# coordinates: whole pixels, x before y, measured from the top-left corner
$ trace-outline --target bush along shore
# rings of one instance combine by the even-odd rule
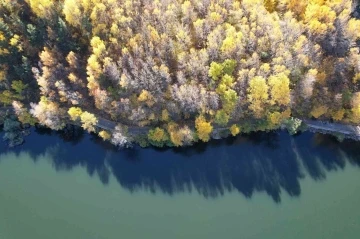
[[[113,144],[120,147],[130,147],[136,144],[142,147],[154,146],[157,147],[180,147],[172,141],[175,141],[174,135],[170,135],[166,130],[160,128],[156,128],[133,126],[126,126],[119,123],[101,118],[96,118],[96,122],[93,126],[96,133],[104,140],[109,141]],[[316,133],[329,134],[334,136],[340,141],[346,138],[358,141],[360,141],[360,130],[358,126],[312,120],[302,120],[292,117],[283,122],[279,128],[269,129],[265,131],[274,130],[287,130],[289,134],[293,135],[299,132],[308,131]],[[7,108],[5,114],[2,107],[0,120],[3,125],[4,134],[3,139],[8,142],[9,147],[20,145],[24,142],[24,138],[29,134],[30,123],[22,124],[12,110]],[[233,124],[225,127],[216,125],[212,126],[212,130],[209,134],[209,139],[214,139],[218,140],[228,137],[233,137],[242,133],[250,133],[255,131],[247,130],[242,130],[241,124]],[[199,137],[197,136],[195,127],[189,127],[189,132],[191,139],[185,144],[180,146],[189,146],[199,141]],[[82,127],[84,131],[89,126],[81,124],[81,120],[73,121],[69,119],[66,125],[69,126]],[[45,127],[36,123],[37,127]],[[34,125],[35,120],[32,125]]]

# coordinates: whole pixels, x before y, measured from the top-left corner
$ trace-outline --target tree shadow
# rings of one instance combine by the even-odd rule
[[[121,187],[131,192],[146,191],[171,195],[195,191],[207,198],[215,198],[223,195],[227,192],[237,191],[249,199],[257,192],[265,192],[277,203],[281,202],[282,192],[294,197],[298,197],[301,193],[300,180],[307,175],[315,180],[325,180],[327,172],[344,169],[346,164],[359,167],[360,163],[360,142],[349,140],[340,143],[332,136],[316,134],[307,132],[296,136],[289,136],[286,132],[278,131],[267,133],[256,133],[220,140],[213,140],[207,143],[201,143],[187,148],[169,148],[161,149],[149,148],[143,149],[139,147],[120,150],[95,135],[84,133],[80,128],[69,128],[58,132],[41,129],[32,129],[32,134],[26,138],[26,142],[23,146],[9,150],[17,153],[28,152],[35,163],[43,156],[52,162],[55,171],[68,171],[78,167],[85,168],[91,178],[96,175],[104,185],[108,184],[112,174]]]

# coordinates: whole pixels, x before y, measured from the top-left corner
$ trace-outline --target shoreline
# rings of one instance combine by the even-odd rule
[[[301,119],[303,127],[305,126],[302,131],[309,131],[313,133],[319,133],[323,134],[332,135],[336,137],[340,140],[345,139],[343,138],[351,139],[356,141],[360,141],[360,126],[349,125],[347,124],[335,123],[306,119]],[[112,121],[101,117],[97,117],[98,121],[96,125],[99,129],[108,131],[113,132],[116,126],[122,123]],[[229,130],[230,126],[219,126],[213,125],[213,131],[210,137],[212,139],[218,140],[226,138],[230,136],[230,132],[223,134],[223,132]],[[151,128],[146,126],[145,127],[135,126],[130,126],[124,125],[127,129],[128,135],[134,137],[146,135]],[[13,107],[0,107],[0,112],[4,113],[8,112],[14,113]],[[66,124],[77,126],[81,126],[81,124],[73,121],[69,120]],[[286,129],[283,125],[277,129]],[[134,143],[139,144],[138,141]]]
[[[324,122],[312,120],[303,120],[303,121],[307,126],[307,130],[311,132],[318,133],[336,135],[336,134],[340,134],[344,136],[344,138],[347,138],[352,139],[356,141],[360,141],[360,128],[359,126],[349,125],[337,123]]]
[[[346,138],[352,139],[356,141],[360,141],[360,126],[348,125],[339,123],[335,123],[305,119],[301,121],[305,124],[306,128],[304,131],[309,131],[315,133],[327,134],[331,135],[338,136],[337,134],[339,134]],[[97,127],[106,130],[110,130],[110,131],[114,130],[117,124],[116,122],[105,119],[99,117]],[[132,135],[146,134],[151,127],[144,127],[128,126],[128,132]],[[213,126],[213,133],[216,134],[220,134],[220,132],[224,130],[228,130],[230,126],[226,127],[221,127]],[[215,138],[212,134],[211,139],[219,139],[224,138],[220,136]],[[281,129],[282,127],[278,128]]]

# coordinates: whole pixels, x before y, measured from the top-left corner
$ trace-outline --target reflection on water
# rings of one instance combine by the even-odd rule
[[[13,149],[6,149],[5,144],[1,145],[2,155],[11,151],[18,154],[24,152],[30,154],[33,161],[37,162],[41,155],[49,155],[55,171],[71,170],[76,167],[86,168],[88,174],[99,178],[104,185],[108,184],[111,173],[122,187],[132,192],[144,190],[154,193],[162,193],[172,195],[195,190],[206,198],[218,197],[229,191],[237,191],[250,199],[255,192],[265,192],[276,202],[281,202],[281,190],[294,197],[300,196],[301,192],[300,181],[306,174],[315,180],[325,180],[327,171],[343,169],[347,163],[359,168],[360,162],[360,143],[349,140],[339,143],[333,137],[319,134],[306,133],[293,137],[284,132],[260,133],[223,140],[217,140],[187,148],[161,149],[148,148],[144,149],[139,148],[119,150],[95,136],[85,133],[79,128],[70,127],[64,131],[56,132],[44,129],[34,129],[23,146]]]

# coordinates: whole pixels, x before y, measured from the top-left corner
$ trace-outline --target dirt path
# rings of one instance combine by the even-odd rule
[[[347,137],[355,139],[360,141],[360,126],[349,125],[337,123],[332,123],[320,121],[312,120],[302,120],[307,125],[309,130],[314,132],[327,133],[341,133]],[[113,131],[118,123],[110,120],[105,119],[101,117],[96,117],[98,118],[98,122],[96,126],[104,130]],[[149,131],[150,127],[128,126],[128,133],[134,135],[145,134]],[[7,111],[13,111],[13,107],[0,107],[0,111],[4,112]],[[227,129],[222,127],[214,127],[215,130]]]
[[[98,122],[96,126],[102,129],[106,130],[111,131],[115,130],[115,128],[118,123],[113,121],[108,120],[100,117],[98,117]],[[142,134],[146,134],[150,128],[148,127],[130,126],[128,126],[128,133],[133,135]]]
[[[339,133],[343,134],[347,136],[354,137],[354,139],[360,140],[360,127],[358,126],[349,125],[337,123],[332,123],[319,121],[311,120],[303,120],[303,122],[307,125],[310,130],[321,131],[329,133]]]

